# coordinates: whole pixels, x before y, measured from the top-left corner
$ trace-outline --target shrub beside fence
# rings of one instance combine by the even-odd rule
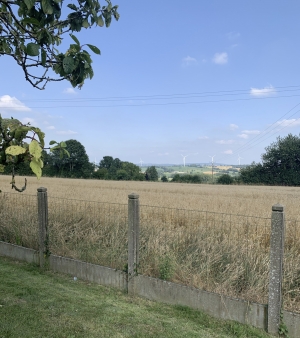
[[[249,301],[268,304],[268,314],[265,318],[266,307],[256,304],[256,315],[248,322],[253,325],[267,329],[270,333],[277,333],[281,322],[282,301],[287,310],[300,310],[299,225],[296,221],[284,221],[283,207],[279,205],[273,206],[271,218],[264,218],[197,211],[154,207],[139,205],[138,194],[129,194],[128,204],[114,204],[75,200],[68,200],[47,197],[46,188],[39,188],[38,193],[38,218],[36,211],[36,197],[26,195],[0,194],[0,240],[34,249],[39,249],[41,266],[47,265],[47,256],[67,272],[74,273],[79,269],[78,276],[87,276],[88,264],[81,262],[63,260],[56,256],[62,256],[112,268],[118,270],[118,282],[112,282],[114,276],[110,270],[102,270],[94,274],[91,280],[104,280],[110,285],[123,285],[121,271],[126,272],[128,293],[137,294],[153,299],[181,303],[205,310],[217,317],[235,319],[242,322],[247,322],[249,315]],[[236,304],[230,315],[230,299],[224,303],[224,295],[246,300]],[[200,304],[202,299],[211,299],[218,303],[219,310],[211,310],[211,304]],[[298,318],[295,313],[288,324],[292,332],[300,327],[300,315],[298,324],[292,321]],[[213,292],[223,295],[218,302],[218,295],[208,293]],[[167,281],[162,284],[152,277]],[[195,294],[189,301],[189,292]],[[38,242],[38,223],[40,238]],[[226,305],[224,311],[222,302]],[[284,242],[286,246],[284,255]],[[193,298],[198,297],[198,302]]]

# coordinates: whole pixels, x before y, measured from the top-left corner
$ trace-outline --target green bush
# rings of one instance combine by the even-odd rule
[[[217,183],[220,184],[224,184],[228,185],[233,184],[234,180],[231,176],[227,174],[225,174],[221,175],[219,178],[218,176]]]

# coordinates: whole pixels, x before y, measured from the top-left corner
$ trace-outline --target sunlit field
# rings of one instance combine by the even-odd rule
[[[279,203],[285,206],[286,218],[284,297],[285,309],[300,312],[300,227],[299,214],[300,188],[294,187],[233,186],[152,182],[108,181],[48,178],[44,177],[39,180],[30,176],[26,192],[21,194],[10,190],[10,176],[0,176],[0,187],[3,192],[0,196],[0,240],[38,249],[37,233],[36,193],[39,186],[48,188],[50,248],[52,253],[112,267],[117,269],[126,270],[127,258],[127,208],[128,194],[134,192],[140,195],[140,261],[138,269],[139,273],[168,280],[235,297],[266,304],[268,294],[270,222],[272,205]],[[16,185],[23,186],[24,178],[16,177]]]
[[[49,178],[43,177],[39,180],[33,177],[28,177],[28,184],[25,194],[36,194],[37,188],[42,186],[47,188],[49,196],[62,198],[114,203],[127,203],[129,193],[135,192],[140,195],[140,204],[155,206],[227,213],[265,217],[269,217],[271,212],[271,208],[273,204],[279,203],[285,206],[286,217],[295,219],[299,219],[300,187],[276,187],[254,186],[240,186],[236,185],[228,186],[223,185],[189,184],[154,182],[116,181],[90,180]],[[13,192],[19,194],[11,189],[10,182],[10,176],[0,176],[0,189],[4,192]],[[24,177],[16,177],[16,182],[18,186],[23,186],[24,182]]]

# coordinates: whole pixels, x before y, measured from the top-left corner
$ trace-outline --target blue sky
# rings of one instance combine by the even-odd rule
[[[84,145],[91,161],[100,161],[102,157],[108,155],[138,164],[141,160],[145,163],[182,163],[185,155],[187,163],[209,162],[214,155],[214,162],[230,164],[243,164],[259,161],[266,146],[289,133],[299,135],[300,117],[300,82],[299,78],[300,46],[299,1],[292,0],[288,2],[269,0],[248,2],[239,0],[221,1],[198,1],[159,1],[117,0],[112,2],[119,5],[120,21],[113,21],[110,28],[94,28],[75,34],[82,44],[91,43],[101,48],[101,56],[93,55],[94,79],[87,81],[81,90],[72,89],[68,82],[49,83],[43,92],[33,88],[25,80],[21,69],[8,57],[0,57],[0,112],[3,117],[11,116],[40,127],[46,134],[46,141],[76,139]],[[70,38],[65,36],[66,43],[71,42]]]

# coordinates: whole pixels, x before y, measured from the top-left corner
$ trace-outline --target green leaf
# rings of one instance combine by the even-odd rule
[[[67,7],[70,7],[68,8],[75,10],[73,11],[77,11],[77,7],[73,4],[68,4]]]
[[[26,5],[29,11],[35,4],[35,0],[24,0],[24,2]]]
[[[41,49],[41,61],[43,66],[45,66],[46,62],[46,59],[47,55],[45,50],[43,49]]]
[[[52,152],[61,148],[60,147],[58,144],[57,146],[50,148],[50,152]]]
[[[37,177],[39,180],[42,174],[42,166],[41,161],[37,160],[34,158],[33,158],[30,163],[30,166],[32,170]]]
[[[29,145],[29,151],[32,156],[33,156],[37,161],[40,157],[41,159],[42,149],[39,143],[35,140],[33,140]]]
[[[95,46],[88,44],[86,45],[96,54],[101,54],[100,50]]]
[[[63,59],[63,67],[64,71],[66,74],[70,74],[74,69],[74,61],[72,56],[68,56]]]
[[[75,51],[76,52],[80,52],[80,48],[81,49],[80,45],[75,44],[71,44],[69,50],[67,50],[71,53],[70,54]]]
[[[76,44],[80,46],[80,42],[79,41],[76,37],[77,36],[75,36],[71,34],[70,33],[70,37],[76,42]]]
[[[70,157],[70,153],[65,149],[63,149],[64,153],[69,157]]]
[[[35,132],[38,135],[39,139],[40,144],[39,142],[40,149],[41,148],[45,147],[44,146],[44,143],[45,133],[40,130],[39,128],[33,127],[30,129]]]
[[[32,43],[28,43],[26,47],[26,51],[28,55],[33,56],[38,56],[39,54],[39,50],[40,46],[38,44]]]
[[[6,147],[5,153],[9,155],[18,156],[16,155],[24,154],[26,151],[27,150],[20,146],[11,146],[7,148]]]
[[[88,28],[90,26],[87,19],[84,19],[82,23],[82,25],[84,28]]]
[[[67,146],[66,142],[62,141],[63,142],[60,142],[59,146],[60,144],[60,147],[64,148],[68,147]]]
[[[104,25],[104,21],[101,15],[97,18],[97,25],[101,27],[105,26]]]
[[[25,24],[32,24],[38,26],[40,26],[40,23],[37,19],[33,18],[24,18],[26,19],[22,20],[22,23]]]
[[[56,141],[52,140],[49,142],[49,145],[52,145],[58,143]]]
[[[42,7],[43,11],[45,14],[49,14],[49,15],[53,14],[53,8],[51,4],[51,0],[41,0]]]

